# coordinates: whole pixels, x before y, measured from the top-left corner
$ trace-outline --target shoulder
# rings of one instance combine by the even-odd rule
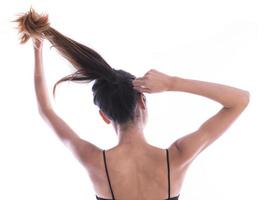
[[[102,167],[103,157],[103,153],[104,149],[102,149],[91,143],[85,140],[82,140],[82,145],[80,145],[83,150],[82,149],[83,153],[82,163],[89,173],[94,173],[98,171],[98,169]]]

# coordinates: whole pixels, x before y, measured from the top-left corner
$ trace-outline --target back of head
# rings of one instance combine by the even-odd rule
[[[50,26],[48,19],[48,15],[41,15],[37,13],[31,8],[29,12],[22,14],[14,21],[18,23],[19,32],[21,33],[21,44],[26,43],[30,37],[41,37],[46,39],[57,49],[59,53],[75,67],[77,71],[69,75],[64,77],[55,83],[53,90],[53,94],[55,97],[55,89],[58,84],[65,81],[84,82],[88,82],[95,81],[92,88],[94,98],[93,100],[94,104],[98,106],[104,114],[116,123],[123,124],[134,119],[134,112],[137,101],[141,93],[133,89],[132,82],[135,76],[123,70],[116,70],[109,66],[109,65],[96,51],[65,36]]]
[[[136,77],[126,71],[120,70],[114,70],[117,75],[117,80],[112,82],[104,79],[97,79],[93,85],[92,89],[94,96],[94,103],[111,119],[115,122],[121,124],[134,119],[134,111],[136,103],[139,97],[139,92],[133,89],[132,81]]]

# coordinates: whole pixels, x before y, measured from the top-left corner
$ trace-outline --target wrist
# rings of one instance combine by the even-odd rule
[[[37,48],[35,47],[33,48],[35,53],[41,53],[42,52],[42,48]]]
[[[174,87],[174,83],[176,82],[176,76],[169,76],[168,78],[167,91],[172,91]]]

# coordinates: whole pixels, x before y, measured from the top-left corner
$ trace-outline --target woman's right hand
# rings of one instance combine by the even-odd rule
[[[170,84],[171,86],[173,77],[165,74],[154,69],[150,69],[143,77],[136,78],[136,79],[132,81],[134,88],[140,92],[152,93],[156,93],[160,92],[167,91],[170,89]]]

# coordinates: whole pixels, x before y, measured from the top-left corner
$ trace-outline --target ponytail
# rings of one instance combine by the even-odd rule
[[[20,43],[23,44],[27,42],[30,37],[41,37],[45,38],[57,49],[59,53],[71,63],[77,70],[75,73],[65,76],[55,83],[53,91],[53,95],[55,96],[55,90],[57,85],[62,82],[70,80],[71,81],[83,81],[88,82],[92,81],[96,79],[103,78],[109,81],[116,81],[116,75],[113,69],[109,65],[96,51],[65,36],[50,26],[48,19],[48,15],[40,15],[35,12],[33,8],[30,8],[30,11],[22,15],[15,20],[15,22],[18,22],[19,32],[22,34]]]

